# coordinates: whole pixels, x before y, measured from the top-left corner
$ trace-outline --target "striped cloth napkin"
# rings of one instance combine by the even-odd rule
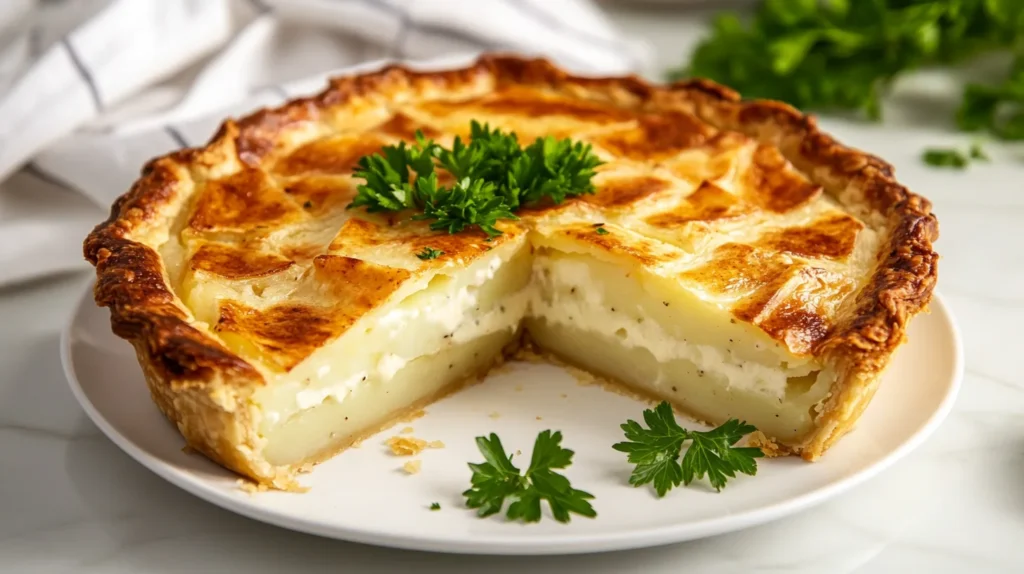
[[[645,44],[624,39],[589,0],[2,0],[0,12],[0,286],[82,267],[81,239],[104,216],[112,201],[129,187],[147,159],[177,148],[205,143],[225,116],[235,116],[322,89],[328,76],[352,70],[371,69],[399,59],[421,68],[441,68],[465,64],[484,51],[501,51],[546,56],[569,70],[585,74],[641,73],[647,71],[651,53]]]

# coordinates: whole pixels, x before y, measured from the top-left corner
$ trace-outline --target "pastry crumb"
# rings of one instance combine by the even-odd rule
[[[236,482],[239,489],[251,495],[271,491],[272,487],[265,483],[259,483],[247,478],[239,478]],[[278,485],[277,489],[282,491],[296,493],[304,493],[309,491],[310,487],[303,486],[293,480],[286,480],[284,484]]]
[[[523,387],[521,384],[517,384],[514,388],[515,391],[517,392],[521,392],[523,391]]]
[[[414,428],[410,426],[408,426],[403,428],[400,432],[402,434],[410,434],[414,432]]]
[[[568,398],[568,395],[565,393],[560,394],[561,398]]]
[[[269,489],[265,484],[257,483],[247,479],[243,479],[239,478],[237,482],[240,489],[250,494],[254,494],[268,491]]]
[[[422,464],[421,460],[415,460],[407,462],[403,465],[403,470],[407,473],[411,475],[420,472]]]
[[[445,444],[440,440],[435,440],[430,442],[426,445],[430,448],[435,449],[445,448]]]
[[[541,416],[536,416],[535,419],[539,421],[543,419],[542,418]]]
[[[392,453],[397,456],[412,456],[417,454],[427,447],[427,441],[414,437],[394,436],[387,440],[385,444],[390,448]]]
[[[767,458],[772,458],[784,455],[783,449],[772,439],[766,436],[762,431],[758,430],[751,434],[748,442],[749,446],[759,448]]]
[[[422,409],[417,409],[417,410],[406,413],[398,418],[397,418],[395,422],[411,422],[422,417],[426,415],[426,411]]]
[[[563,366],[563,369],[567,370],[572,377],[576,380],[577,385],[582,386],[588,386],[601,385],[602,381],[597,377],[584,371],[568,366]]]
[[[517,449],[515,453],[517,457],[518,456],[521,456],[522,454],[521,450]]]
[[[496,419],[500,417],[501,416],[500,413],[499,413],[495,411],[495,412],[490,413],[489,417],[493,419]]]

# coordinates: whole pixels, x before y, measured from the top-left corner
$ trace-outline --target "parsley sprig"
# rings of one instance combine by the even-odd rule
[[[546,430],[537,435],[529,467],[523,475],[512,462],[512,456],[506,454],[498,436],[492,432],[488,437],[476,437],[476,444],[486,460],[482,463],[470,463],[472,487],[463,493],[468,507],[478,509],[477,516],[484,517],[501,512],[507,499],[511,501],[506,513],[507,519],[528,522],[538,522],[541,518],[541,501],[546,500],[555,519],[563,523],[569,522],[571,513],[593,518],[597,515],[589,501],[595,497],[587,492],[573,488],[567,478],[554,470],[570,467],[574,451],[561,447],[562,432]]]
[[[417,257],[422,260],[430,260],[435,259],[439,257],[445,253],[443,250],[439,250],[426,246],[422,251],[416,254]]]
[[[717,16],[710,37],[698,45],[688,66],[672,73],[673,78],[707,77],[735,88],[745,96],[783,100],[799,108],[821,110],[856,110],[873,119],[881,119],[880,97],[897,76],[906,71],[938,63],[951,63],[989,50],[1013,50],[1017,56],[1006,80],[992,85],[968,84],[956,118],[960,128],[969,131],[987,131],[1002,139],[1024,139],[1024,1],[1007,0],[762,0],[752,18],[745,22],[738,14],[727,12]]]
[[[361,157],[353,176],[364,180],[348,208],[365,207],[368,212],[419,211],[412,219],[431,221],[430,229],[456,233],[475,225],[492,237],[501,233],[495,226],[499,219],[515,220],[517,209],[547,200],[557,204],[569,197],[595,192],[591,179],[601,162],[589,144],[549,136],[540,138],[523,148],[514,132],[506,132],[475,121],[471,121],[469,143],[456,136],[451,148],[445,148],[417,131],[415,143],[386,146],[380,152]],[[455,183],[450,186],[441,185],[437,168],[443,169],[453,176]]]
[[[628,454],[628,461],[636,466],[629,479],[630,484],[638,487],[652,482],[659,498],[681,484],[688,485],[695,479],[703,479],[705,474],[713,487],[718,491],[725,487],[727,480],[735,477],[737,472],[755,476],[757,468],[756,458],[764,456],[759,448],[733,446],[744,436],[756,430],[754,426],[732,419],[709,431],[693,431],[682,428],[676,421],[671,406],[663,401],[653,410],[645,410],[643,416],[648,428],[643,428],[637,421],[630,420],[621,425],[627,441],[614,444],[614,449]],[[686,440],[691,442],[680,462],[681,450]]]
[[[989,158],[979,144],[973,144],[966,153],[960,150],[951,148],[930,148],[925,150],[922,155],[922,160],[927,164],[936,167],[946,167],[956,169],[965,169],[971,161],[989,161]]]

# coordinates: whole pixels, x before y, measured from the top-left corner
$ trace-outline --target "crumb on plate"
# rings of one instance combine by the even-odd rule
[[[254,494],[267,491],[268,487],[264,484],[258,483],[245,479],[238,479],[237,483],[240,489],[250,494]]]
[[[780,446],[772,439],[766,436],[763,432],[758,430],[751,434],[748,444],[753,447],[760,448],[766,458],[771,458],[781,456],[785,454]]]
[[[410,456],[415,455],[422,451],[427,445],[426,441],[415,437],[397,436],[393,436],[386,441],[386,445],[390,448],[392,453],[397,456]]]

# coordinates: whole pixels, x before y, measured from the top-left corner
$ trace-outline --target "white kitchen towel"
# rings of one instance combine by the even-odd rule
[[[135,179],[142,164],[153,156],[207,141],[222,119],[323,89],[327,76],[376,67],[398,59],[423,68],[441,68],[464,64],[482,52],[497,51],[546,56],[566,68],[584,74],[616,74],[645,72],[651,54],[644,43],[624,40],[589,0],[5,0],[0,3],[0,190],[0,286],[81,265],[81,241],[90,226]]]

